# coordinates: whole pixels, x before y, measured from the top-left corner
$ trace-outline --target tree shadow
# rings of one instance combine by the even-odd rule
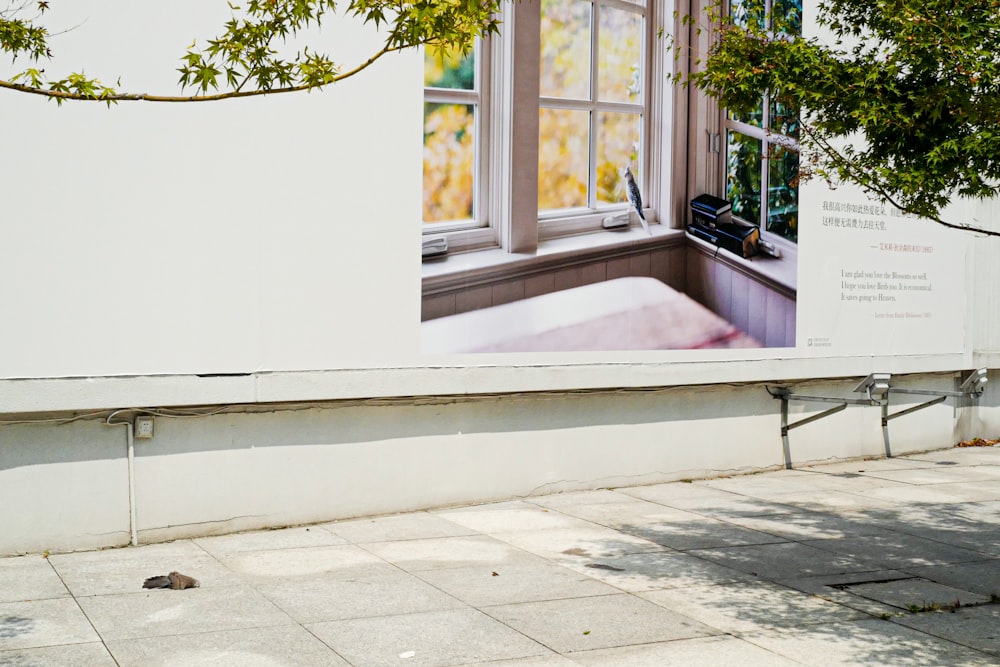
[[[29,634],[34,630],[36,623],[35,619],[14,615],[0,616],[0,640],[11,639]]]
[[[663,551],[641,550],[627,541],[600,541],[563,552],[573,560],[565,563],[570,568],[750,642],[810,664],[829,664],[833,657],[846,657],[853,663],[929,667],[933,665],[995,665],[1000,654],[1000,633],[983,633],[970,642],[968,631],[944,616],[953,600],[917,600],[919,612],[897,602],[853,594],[851,585],[908,579],[944,596],[941,587],[967,592],[967,598],[980,606],[1000,607],[1000,563],[994,548],[1000,538],[1000,501],[942,503],[849,511],[806,509],[799,505],[794,512],[774,513],[785,506],[740,495],[727,515],[722,503],[692,507],[691,502],[652,501],[665,507],[695,513],[705,510],[705,521],[600,520],[610,528],[669,548]],[[822,646],[822,654],[809,653]]]

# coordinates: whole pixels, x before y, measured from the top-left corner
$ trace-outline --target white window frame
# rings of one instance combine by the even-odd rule
[[[778,234],[768,231],[767,224],[769,209],[769,194],[770,172],[768,158],[773,145],[799,150],[798,142],[794,138],[771,132],[770,95],[766,92],[761,98],[761,127],[731,118],[726,108],[720,110],[722,118],[722,157],[721,161],[723,198],[727,195],[728,181],[728,135],[730,131],[748,136],[761,141],[761,186],[759,219],[745,221],[757,225],[762,237],[771,243],[794,247],[796,242]],[[763,0],[765,16],[769,16],[772,8],[772,0]],[[732,5],[731,0],[727,4],[727,11],[731,17]],[[766,29],[771,33],[771,24]]]
[[[473,172],[473,219],[422,223],[423,236],[446,236],[450,246],[487,246],[495,243],[495,233],[491,228],[487,161],[489,154],[489,136],[491,112],[490,97],[491,51],[488,39],[477,39],[473,47],[475,74],[475,87],[471,90],[424,87],[423,102],[465,105],[474,105],[475,111]]]
[[[604,217],[629,209],[623,189],[621,201],[614,203],[597,202],[597,172],[593,165],[597,155],[598,115],[601,111],[630,113],[640,115],[639,157],[637,164],[631,165],[638,179],[640,190],[644,196],[644,209],[650,208],[647,183],[653,182],[647,178],[650,149],[648,140],[651,134],[649,101],[652,97],[650,89],[652,65],[651,46],[653,42],[651,31],[651,0],[641,4],[619,0],[590,0],[593,6],[591,25],[590,99],[576,99],[539,96],[539,108],[588,111],[590,115],[589,130],[588,199],[587,206],[567,209],[554,209],[539,211],[539,238],[548,238],[599,230]],[[600,13],[604,7],[626,11],[643,17],[644,28],[641,47],[643,58],[640,84],[641,98],[638,103],[601,101],[597,99],[600,28]]]
[[[424,235],[446,237],[451,252],[501,247],[511,253],[535,253],[540,240],[600,230],[604,217],[628,210],[624,195],[620,204],[603,204],[594,208],[538,212],[538,126],[540,103],[540,2],[505,2],[502,12],[500,34],[476,44],[481,122],[477,130],[477,143],[474,212],[480,225],[474,228],[446,227],[452,223],[423,224]],[[646,217],[651,224],[660,221],[659,209],[669,201],[671,128],[672,86],[669,80],[673,62],[672,52],[660,41],[659,36],[672,33],[671,25],[665,25],[663,16],[673,16],[673,0],[647,0],[641,12],[645,19],[643,85],[643,104],[597,102],[599,109],[642,108],[641,145],[638,173]],[[424,102],[451,101],[467,103],[459,91],[425,90]],[[635,11],[636,5],[622,0],[593,0],[599,4]],[[598,30],[592,30],[592,40],[597,40]],[[592,151],[596,136],[591,137]]]

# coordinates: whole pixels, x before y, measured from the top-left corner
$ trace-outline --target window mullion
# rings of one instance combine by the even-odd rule
[[[599,118],[597,110],[597,102],[599,87],[598,72],[600,60],[599,48],[600,30],[600,8],[597,0],[593,0],[591,4],[591,53],[590,86],[589,124],[590,130],[588,156],[588,185],[587,204],[589,208],[593,209],[597,208],[597,141]]]
[[[538,134],[539,130],[540,54],[540,22],[541,10],[539,1],[506,4],[505,30],[501,30],[505,61],[511,65],[496,89],[501,91],[502,100],[500,117],[508,126],[507,140],[502,148],[502,168],[499,180],[502,184],[498,205],[503,212],[502,246],[509,252],[534,253],[538,248],[538,167],[539,157]]]

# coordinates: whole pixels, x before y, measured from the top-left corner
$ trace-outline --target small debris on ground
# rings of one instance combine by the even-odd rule
[[[143,589],[169,588],[173,590],[181,590],[200,587],[200,582],[196,579],[174,571],[166,575],[161,575],[148,578],[143,582]]]
[[[986,439],[977,437],[970,440],[962,441],[955,446],[960,447],[986,447],[993,446],[1000,443],[1000,439]]]

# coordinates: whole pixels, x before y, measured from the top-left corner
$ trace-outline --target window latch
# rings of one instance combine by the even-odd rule
[[[709,133],[709,152],[717,154],[721,152],[721,133]]]

